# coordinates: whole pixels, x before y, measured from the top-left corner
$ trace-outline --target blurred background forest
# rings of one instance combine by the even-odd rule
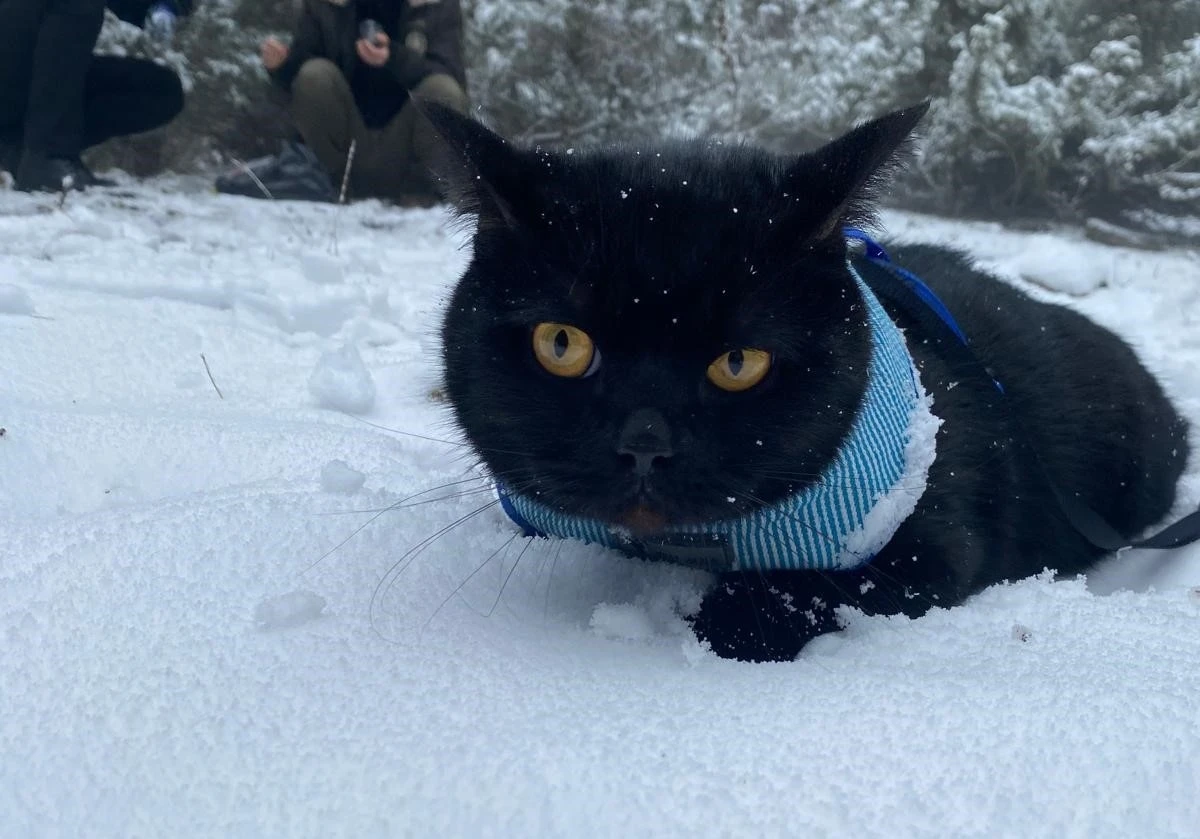
[[[676,135],[750,140],[784,152],[810,149],[865,118],[927,97],[936,105],[923,127],[922,152],[892,197],[899,205],[949,215],[1034,223],[1049,220],[1125,228],[1200,242],[1200,0],[463,0],[470,94],[481,118],[496,129],[525,142],[574,146]],[[258,61],[258,42],[268,34],[287,36],[294,14],[294,0],[207,0],[168,50],[154,46],[138,29],[108,20],[100,50],[155,56],[180,70],[190,94],[185,114],[166,130],[106,147],[94,161],[145,175],[159,171],[210,172],[230,161],[273,151],[290,130],[280,100],[271,91]]]

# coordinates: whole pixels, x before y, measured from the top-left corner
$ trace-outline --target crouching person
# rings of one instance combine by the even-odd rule
[[[145,27],[161,40],[169,38],[176,17],[190,14],[194,0],[0,0],[0,169],[13,173],[17,190],[53,192],[114,184],[97,176],[82,162],[82,151],[112,138],[148,131],[172,120],[184,107],[184,91],[176,72],[145,59],[93,54],[108,6],[120,19]]]
[[[440,101],[464,113],[468,109],[462,51],[462,18],[459,0],[305,0],[290,46],[271,38],[262,43],[262,62],[275,82],[290,91],[290,111],[298,132],[335,185],[339,187],[349,164],[349,193],[354,197],[376,196],[408,205],[429,205],[439,200],[436,186],[427,169],[439,141],[432,126],[410,101],[410,93],[420,99]]]

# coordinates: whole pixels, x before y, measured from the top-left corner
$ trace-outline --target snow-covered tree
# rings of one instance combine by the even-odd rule
[[[950,39],[956,53],[945,90],[928,126],[925,150],[919,169],[929,187],[929,196],[943,206],[994,213],[1021,213],[1052,210],[1068,216],[1089,213],[1112,215],[1138,207],[1176,213],[1195,212],[1200,180],[1200,2],[1146,4],[1047,0],[963,3],[982,13],[978,20]]]

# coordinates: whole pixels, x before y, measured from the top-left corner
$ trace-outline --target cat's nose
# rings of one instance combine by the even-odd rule
[[[643,408],[632,413],[625,423],[618,438],[616,449],[617,453],[631,460],[634,473],[640,477],[649,475],[656,461],[668,459],[675,453],[672,446],[670,428],[665,417],[657,409]]]

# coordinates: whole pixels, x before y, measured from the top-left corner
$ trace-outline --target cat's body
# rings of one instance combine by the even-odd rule
[[[462,212],[478,219],[472,260],[447,309],[443,330],[446,388],[458,422],[489,469],[506,487],[555,513],[601,523],[650,541],[674,527],[736,519],[781,504],[822,479],[863,405],[874,337],[865,320],[863,298],[848,269],[843,225],[869,218],[869,188],[924,111],[916,108],[869,124],[812,155],[789,161],[748,149],[692,144],[576,155],[515,150],[481,127],[435,108],[430,112],[455,153],[444,170]],[[1130,537],[1167,515],[1188,452],[1186,428],[1153,378],[1120,339],[1072,311],[1032,300],[942,248],[914,246],[893,250],[894,261],[924,278],[958,320],[976,357],[1004,387],[964,365],[903,308],[881,301],[901,330],[938,419],[936,455],[914,509],[870,562],[852,570],[761,570],[725,572],[694,618],[696,633],[722,655],[747,659],[791,659],[810,637],[838,627],[837,607],[849,604],[870,613],[922,613],[932,606],[952,606],[987,585],[1053,568],[1064,574],[1085,570],[1101,555],[1064,517],[1045,475]],[[864,277],[879,269],[857,259]]]

